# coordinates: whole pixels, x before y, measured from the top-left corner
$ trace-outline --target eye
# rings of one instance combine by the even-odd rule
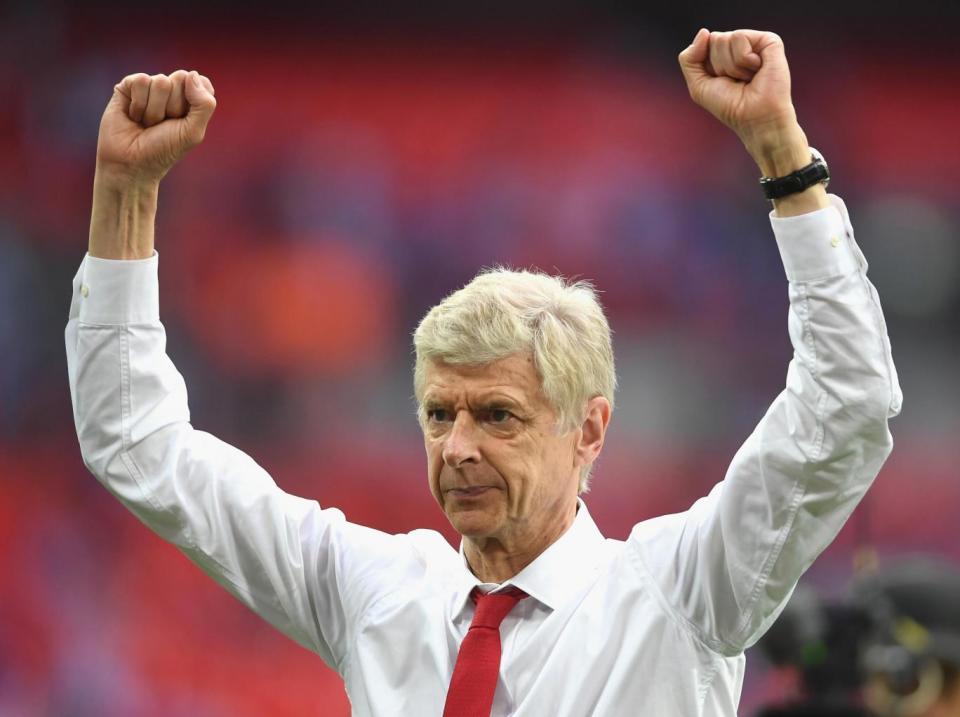
[[[513,415],[506,409],[495,408],[490,410],[488,415],[491,423],[500,424],[507,422]]]
[[[447,409],[437,408],[432,408],[427,411],[428,421],[435,422],[444,422],[449,419],[449,415]]]

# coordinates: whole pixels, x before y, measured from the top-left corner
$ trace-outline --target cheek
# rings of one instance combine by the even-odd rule
[[[548,435],[540,447],[539,456],[539,469],[544,484],[543,488],[550,492],[566,490],[567,479],[573,468],[574,451],[570,441],[560,439]]]
[[[496,441],[486,450],[486,456],[492,468],[509,484],[516,489],[523,489],[524,484],[529,484],[540,471],[542,467],[539,462],[539,447],[529,440],[515,439]]]
[[[437,493],[440,473],[443,467],[442,450],[442,443],[438,441],[434,441],[427,439],[425,445],[428,479],[430,488],[432,492]]]

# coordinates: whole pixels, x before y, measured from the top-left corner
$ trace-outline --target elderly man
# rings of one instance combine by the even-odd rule
[[[892,445],[886,421],[899,411],[900,393],[879,304],[841,200],[824,193],[825,165],[812,154],[795,116],[783,44],[775,34],[747,30],[714,34],[702,29],[679,59],[692,98],[735,131],[758,164],[776,211],[771,219],[789,281],[791,338],[795,351],[784,390],[737,454],[724,480],[686,513],[638,523],[626,542],[604,539],[579,497],[604,441],[612,410],[615,380],[609,327],[590,285],[527,272],[487,271],[432,309],[416,330],[415,389],[427,455],[429,489],[462,538],[459,554],[435,531],[391,535],[349,523],[340,511],[285,494],[249,456],[190,426],[185,384],[167,356],[159,309],[153,227],[159,181],[180,156],[201,142],[216,103],[210,81],[194,72],[129,76],[116,86],[101,122],[89,251],[76,277],[66,340],[76,424],[84,461],[97,478],[148,526],[174,544],[235,596],[342,674],[355,715],[490,716],[734,715],[742,683],[745,651],[777,617],[799,577],[836,534],[878,472]]]

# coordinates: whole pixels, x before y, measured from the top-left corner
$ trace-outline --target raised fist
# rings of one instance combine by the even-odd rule
[[[97,153],[97,167],[98,181],[119,182],[158,182],[185,153],[202,142],[208,124],[216,106],[213,86],[209,79],[193,71],[178,70],[170,75],[131,74],[116,85],[100,124]]]
[[[711,32],[701,28],[690,45],[679,54],[679,61],[691,98],[736,132],[747,146],[761,141],[764,135],[781,134],[796,124],[796,116],[791,99],[790,75],[781,38],[774,33],[752,30],[738,30],[731,32]]]

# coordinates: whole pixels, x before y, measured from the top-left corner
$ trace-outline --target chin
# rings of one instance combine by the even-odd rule
[[[448,520],[458,533],[467,538],[481,538],[486,537],[494,533],[499,523],[489,512],[481,509],[465,509],[461,508],[453,511],[446,511]]]

